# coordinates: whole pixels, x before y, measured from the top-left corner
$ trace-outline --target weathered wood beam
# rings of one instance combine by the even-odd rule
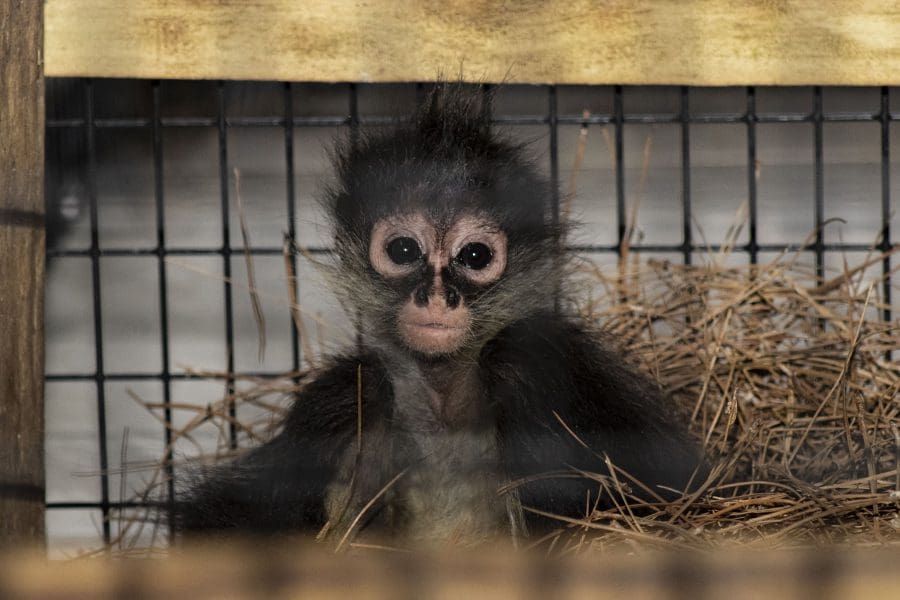
[[[42,543],[44,538],[43,391],[43,304],[45,251],[44,216],[44,89],[42,57],[43,37],[42,2],[31,0],[1,0],[0,5],[0,544]]]
[[[327,81],[413,81],[434,79],[437,74],[474,80],[533,83],[743,85],[900,85],[900,3],[896,0],[606,0],[410,1],[326,0],[138,0],[46,0],[46,75],[59,76]]]
[[[900,597],[899,547],[887,543],[875,549],[859,547],[787,548],[763,551],[735,545],[703,553],[664,548],[627,555],[619,548],[597,549],[581,548],[581,555],[568,554],[541,561],[539,553],[513,552],[506,546],[409,553],[358,549],[351,555],[336,555],[320,545],[313,547],[274,541],[241,544],[232,538],[229,543],[181,548],[168,557],[149,560],[124,560],[111,557],[53,562],[19,551],[0,556],[0,595],[5,598],[203,598],[314,597],[327,598],[456,597],[501,598],[538,596],[606,599],[628,597],[650,598],[654,597],[767,598],[815,597],[883,600]]]

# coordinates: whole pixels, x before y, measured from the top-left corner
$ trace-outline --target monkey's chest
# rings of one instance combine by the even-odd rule
[[[351,537],[385,536],[414,544],[439,544],[472,545],[516,534],[519,526],[512,515],[518,514],[518,506],[510,495],[501,494],[504,480],[493,432],[447,431],[414,434],[393,430],[365,449],[361,460],[355,460],[356,450],[349,450],[344,462],[346,467],[329,487],[326,502],[331,535],[339,539],[349,532]]]
[[[457,544],[474,544],[510,534],[508,498],[500,493],[504,481],[496,445],[491,432],[456,431],[414,436],[405,450],[408,470],[387,498],[386,508],[393,532],[418,543],[447,542]]]

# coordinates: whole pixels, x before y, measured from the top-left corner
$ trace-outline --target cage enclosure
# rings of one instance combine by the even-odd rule
[[[330,257],[330,235],[314,199],[331,174],[324,148],[356,129],[389,127],[422,98],[428,84],[317,84],[57,79],[48,85],[48,170],[73,183],[48,190],[49,211],[79,207],[81,216],[60,227],[48,249],[47,370],[48,525],[64,539],[79,520],[99,548],[118,537],[116,526],[144,504],[171,501],[172,485],[146,498],[149,482],[169,479],[179,458],[251,444],[263,435],[269,411],[291,387],[290,376],[355,339],[353,316],[344,313],[324,286],[314,264]],[[850,325],[867,284],[874,283],[866,317],[891,322],[892,308],[890,252],[891,196],[881,177],[890,171],[889,88],[718,88],[599,86],[506,86],[497,91],[493,120],[527,145],[562,193],[562,210],[581,225],[567,241],[583,262],[582,306],[628,331],[603,285],[620,291],[622,270],[656,268],[673,293],[692,284],[680,278],[719,278],[707,292],[716,312],[733,301],[726,289],[774,264],[801,280],[807,267],[808,284],[848,276],[825,301],[842,302]],[[645,271],[628,297],[633,302],[654,302],[670,328],[683,316],[662,301]],[[656,374],[701,372],[702,365],[646,356]],[[196,418],[224,400],[227,424]],[[786,323],[774,325],[801,344],[803,334]],[[893,455],[887,419],[880,454]],[[822,361],[842,356],[837,347],[817,352]],[[889,361],[891,334],[877,340]],[[758,393],[755,401],[787,403]],[[788,305],[774,313],[788,319]]]
[[[862,2],[852,20],[838,2],[791,3],[786,17],[757,4],[736,8],[714,1],[675,11],[653,2],[610,6],[601,16],[583,6],[526,2],[513,12],[464,4],[429,11],[423,2],[410,15],[349,1],[302,6],[271,0],[257,7],[151,2],[132,8],[102,1],[69,3],[44,2],[46,97],[45,177],[46,273],[43,394],[46,540],[50,557],[157,554],[174,541],[161,520],[178,493],[176,482],[204,457],[232,457],[270,437],[296,390],[328,354],[357,343],[357,323],[328,290],[321,268],[335,260],[332,236],[316,201],[334,176],[327,152],[336,141],[394,127],[423,102],[436,79],[457,79],[493,95],[491,122],[511,139],[522,143],[557,192],[556,219],[577,224],[565,240],[578,265],[573,280],[578,312],[604,329],[691,416],[691,429],[711,459],[712,475],[696,492],[648,511],[613,482],[597,480],[616,501],[608,511],[587,506],[583,520],[561,519],[556,534],[527,544],[555,556],[738,547],[896,546],[900,538],[900,386],[896,235],[900,194],[896,19],[876,3]],[[489,50],[485,36],[508,50]],[[856,577],[860,569],[839,560]]]

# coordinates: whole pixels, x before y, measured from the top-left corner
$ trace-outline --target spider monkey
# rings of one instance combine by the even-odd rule
[[[546,515],[585,516],[586,505],[611,501],[587,473],[610,474],[605,458],[644,485],[631,485],[632,493],[659,500],[687,487],[701,460],[700,452],[656,385],[624,362],[619,353],[560,303],[569,262],[562,242],[565,226],[552,217],[552,184],[533,166],[523,146],[509,141],[490,127],[489,96],[446,82],[437,84],[410,120],[393,130],[338,144],[333,154],[337,178],[322,199],[333,224],[338,262],[333,279],[339,295],[361,318],[360,347],[330,359],[296,397],[275,439],[203,477],[176,506],[173,527],[187,535],[210,533],[275,534],[308,531],[338,541],[369,532],[415,541],[443,541],[472,544],[493,538],[534,534],[560,524]]]

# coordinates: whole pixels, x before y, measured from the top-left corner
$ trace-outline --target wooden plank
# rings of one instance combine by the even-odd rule
[[[41,60],[43,37],[42,3],[29,0],[0,1],[0,543],[44,542],[43,395],[43,296],[44,274],[44,85]]]
[[[441,74],[473,80],[536,83],[743,85],[895,85],[900,84],[900,0],[607,0],[508,0],[503,2],[418,0],[373,2],[369,0],[215,0],[46,0],[46,75],[57,76],[244,79],[314,81],[428,81]]]
[[[415,597],[464,598],[559,597],[572,598],[654,598],[677,597],[724,598],[860,598],[868,600],[896,599],[900,593],[897,548],[886,545],[875,550],[856,547],[756,551],[725,546],[707,553],[641,552],[627,557],[613,551],[543,560],[538,553],[514,553],[510,547],[415,553],[358,550],[354,556],[332,554],[324,548],[270,542],[241,546],[232,538],[227,543],[177,550],[170,557],[151,560],[120,560],[105,558],[51,562],[21,551],[0,556],[0,595],[5,598],[28,599],[57,598],[332,598],[382,598]]]

